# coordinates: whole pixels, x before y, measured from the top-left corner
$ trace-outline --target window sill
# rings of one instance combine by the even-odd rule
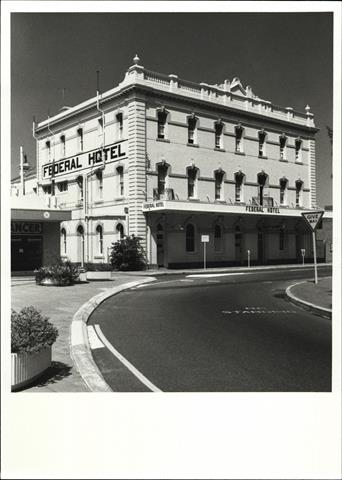
[[[170,143],[170,140],[166,138],[162,139],[164,138],[156,138],[156,141],[160,142],[169,143]]]
[[[214,203],[221,204],[227,204],[227,201],[225,200],[216,199],[215,198]]]
[[[199,199],[197,198],[191,197],[187,199],[188,201],[195,202],[199,202]]]
[[[76,208],[80,208],[83,207],[83,202],[77,202],[75,205]]]
[[[187,146],[192,147],[198,148],[199,146],[199,144],[195,143],[191,144],[193,143],[187,143]]]
[[[258,155],[258,158],[261,159],[268,159],[268,157],[264,155]]]
[[[288,160],[286,159],[281,159],[280,157],[279,161],[282,162],[288,163]]]
[[[118,202],[122,202],[126,199],[125,198],[124,196],[117,196],[119,197],[115,197],[114,200],[114,201]]]
[[[216,147],[215,146],[214,151],[225,152],[226,150],[224,148]]]
[[[241,152],[235,151],[235,153],[234,151],[235,155],[239,155],[244,156],[246,155],[245,152]]]
[[[295,164],[299,165],[303,165],[303,161],[296,160],[295,163]]]
[[[98,255],[94,255],[94,259],[103,259],[106,257],[102,254],[96,254]]]
[[[103,204],[104,200],[103,202],[103,199],[98,199],[100,200],[96,200],[95,199],[94,204]]]

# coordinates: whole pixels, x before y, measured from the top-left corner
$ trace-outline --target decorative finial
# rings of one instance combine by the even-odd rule
[[[308,105],[306,105],[305,110],[307,114],[310,113],[310,106]]]
[[[134,58],[133,59],[134,64],[137,65],[139,64],[140,60],[140,59],[137,54],[136,54]]]

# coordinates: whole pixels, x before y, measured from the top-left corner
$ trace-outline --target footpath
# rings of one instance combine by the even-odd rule
[[[74,316],[82,306],[91,304],[92,298],[110,291],[117,287],[121,290],[125,284],[137,281],[143,281],[143,277],[188,273],[215,273],[264,270],[278,270],[292,268],[301,268],[299,264],[283,266],[261,267],[222,268],[208,269],[177,270],[152,270],[141,272],[116,272],[111,280],[76,284],[69,287],[48,287],[36,285],[33,276],[12,277],[11,286],[11,307],[17,311],[26,306],[32,305],[42,311],[58,329],[59,336],[52,349],[52,367],[33,384],[21,391],[28,392],[89,392],[89,388],[75,366],[71,357],[70,338],[70,331]],[[318,286],[311,282],[302,282],[289,286],[286,292],[290,300],[325,316],[331,316],[331,277],[326,277],[319,281]]]

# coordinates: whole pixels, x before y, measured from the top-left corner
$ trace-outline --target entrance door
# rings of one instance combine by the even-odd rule
[[[258,263],[263,264],[264,262],[264,235],[262,231],[259,231],[258,234],[257,244],[258,256]]]
[[[13,236],[11,239],[11,271],[32,271],[42,266],[42,237],[38,236],[27,237],[21,236]]]
[[[239,227],[236,227],[235,232],[235,260],[240,264],[242,264],[242,234]]]
[[[157,263],[158,267],[163,267],[164,265],[164,234],[162,225],[158,224],[157,229]]]

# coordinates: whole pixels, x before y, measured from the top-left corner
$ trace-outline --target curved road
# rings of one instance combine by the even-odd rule
[[[285,287],[298,281],[312,278],[312,269],[291,270],[279,270],[234,274],[216,274],[212,276],[168,276],[149,284],[126,291],[108,299],[95,310],[88,322],[106,346],[97,340],[92,349],[93,356],[105,379],[114,391],[144,391],[159,390],[168,392],[213,391],[249,392],[266,391],[331,391],[331,321],[308,312],[288,302],[284,295]],[[330,267],[319,268],[319,276],[331,275]]]

